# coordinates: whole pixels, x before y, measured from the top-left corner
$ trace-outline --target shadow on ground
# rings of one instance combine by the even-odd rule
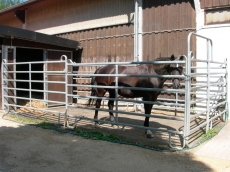
[[[0,119],[0,136],[1,140],[0,145],[0,150],[1,154],[0,159],[0,171],[67,171],[113,171],[125,171],[151,171],[176,171],[180,172],[185,171],[214,171],[212,168],[197,160],[192,154],[185,152],[176,152],[154,151],[143,149],[133,146],[108,142],[106,141],[85,139],[81,137],[67,133],[59,132],[52,130],[46,130],[39,127],[27,125],[20,125],[7,120]]]

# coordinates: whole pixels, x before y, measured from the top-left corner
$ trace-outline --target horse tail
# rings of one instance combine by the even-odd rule
[[[95,105],[96,101],[96,99],[91,98],[90,97],[86,103],[86,106],[91,106]],[[97,91],[95,87],[92,87],[91,90],[91,95],[89,96],[97,96]],[[93,76],[91,78],[91,85],[96,85],[96,78],[97,77]],[[93,73],[96,74],[101,67],[100,67]]]

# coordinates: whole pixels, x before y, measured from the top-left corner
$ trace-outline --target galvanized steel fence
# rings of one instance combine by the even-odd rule
[[[75,109],[89,110],[93,111],[97,110],[105,112],[111,112],[115,113],[115,121],[111,124],[116,125],[126,126],[169,133],[169,143],[170,147],[175,148],[171,143],[171,135],[175,134],[180,135],[183,139],[181,147],[175,149],[181,149],[188,145],[189,138],[190,134],[198,130],[203,127],[206,127],[206,132],[211,128],[214,120],[218,118],[225,120],[228,112],[227,106],[227,61],[219,62],[213,60],[212,53],[212,40],[195,33],[190,33],[188,37],[188,53],[185,57],[185,61],[174,61],[170,63],[180,63],[184,65],[184,73],[181,75],[143,75],[146,77],[181,78],[181,89],[161,88],[145,88],[135,87],[127,89],[159,91],[163,93],[176,95],[169,98],[159,98],[156,102],[144,101],[137,99],[128,99],[119,97],[118,90],[126,88],[118,85],[118,77],[144,77],[142,75],[117,74],[117,69],[119,65],[134,65],[148,63],[158,64],[169,63],[164,61],[138,62],[122,62],[100,63],[76,63],[69,60],[63,55],[60,61],[49,61],[14,63],[8,63],[4,60],[2,65],[3,103],[3,107],[6,112],[15,111],[19,108],[26,108],[54,113],[58,113],[58,122],[61,123],[60,118],[64,118],[63,125],[67,127],[76,127],[77,121],[82,119],[87,120],[94,121],[92,112],[90,116],[73,113]],[[115,110],[110,110],[107,108],[99,108],[83,106],[82,103],[90,98],[95,99],[99,98],[80,93],[87,93],[92,87],[99,88],[112,88],[116,90],[116,96],[113,100],[115,101]],[[164,129],[144,126],[119,122],[119,117],[121,114],[136,117],[150,117],[156,119],[172,120],[184,122],[181,130]],[[115,86],[108,86],[90,85],[90,77],[95,76],[107,76],[107,75],[94,74],[95,69],[100,66],[108,65],[113,63],[116,67],[116,73],[108,76],[113,76],[116,78],[115,82]],[[125,109],[120,107],[127,107],[131,105],[140,106],[144,103],[154,104],[154,108],[158,108],[162,110],[166,109],[170,109],[175,112],[175,115],[168,116],[153,114],[147,114],[135,112],[129,112]],[[207,58],[201,59],[193,57],[193,52],[190,51],[190,40],[191,36],[199,37],[207,41]],[[31,71],[31,65],[40,63],[45,66],[49,63],[63,63],[66,68],[62,71]],[[63,75],[66,79],[62,81],[50,81],[46,79],[49,74]],[[62,101],[49,100],[48,93],[65,95],[65,99]],[[49,83],[64,85],[64,90],[60,91],[53,91],[49,89]],[[42,108],[32,107],[32,100],[42,101],[46,105]],[[29,71],[18,71],[9,69],[16,69],[16,65],[25,65],[29,65]],[[23,80],[17,79],[16,73],[28,73],[29,77],[28,80]],[[62,109],[48,108],[46,103],[53,103],[65,106]],[[43,73],[44,80],[36,80],[30,76],[34,73]],[[29,88],[17,88],[17,82],[28,82]],[[31,83],[43,83],[43,89],[32,89]],[[191,125],[191,121],[196,118],[200,118],[205,119],[200,123],[195,125]],[[32,96],[37,92],[43,93],[43,99],[37,99]],[[18,104],[17,100],[25,100],[29,102],[28,106]],[[28,93],[27,97],[18,95],[17,91],[24,91]],[[77,68],[88,68],[83,72],[73,70]],[[109,120],[99,119],[98,122],[111,123]],[[100,98],[105,102],[112,99],[107,97]],[[74,124],[70,126],[69,120],[74,118]],[[76,91],[83,87],[87,91]],[[70,79],[76,81],[76,83],[69,82]],[[78,82],[78,80],[87,80],[84,82]],[[172,83],[166,82],[166,86]],[[180,110],[180,116],[176,115]]]

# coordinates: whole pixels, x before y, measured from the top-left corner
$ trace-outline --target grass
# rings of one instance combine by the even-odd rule
[[[202,143],[208,140],[209,140],[215,136],[219,133],[220,129],[221,128],[218,127],[210,129],[207,133],[202,135],[201,138],[200,143]]]
[[[42,120],[39,120],[31,118],[23,117],[19,115],[15,114],[11,115],[10,114],[10,118],[17,122],[22,123],[31,124],[35,124],[40,122]]]
[[[99,140],[116,141],[121,140],[114,134],[109,134],[94,130],[92,132],[90,129],[90,131],[78,129],[72,130],[68,129],[64,129],[60,127],[60,125],[52,123],[47,120],[47,118],[42,119],[44,120],[40,120],[24,117],[17,115],[11,115],[11,118],[15,121],[26,124],[33,125],[40,127],[44,129],[50,129],[55,130],[61,132],[65,132],[81,136],[87,139]]]
[[[47,118],[45,118],[41,120],[24,117],[17,115],[11,115],[11,118],[15,121],[30,125],[34,125],[38,127],[40,127],[44,129],[49,129],[54,130],[60,132],[67,133],[80,136],[87,139],[98,140],[103,140],[113,142],[117,142],[117,143],[134,145],[146,148],[161,151],[165,149],[161,148],[149,147],[146,145],[139,145],[138,143],[134,143],[130,142],[127,138],[119,138],[117,135],[108,133],[104,133],[100,131],[92,130],[87,130],[78,128],[76,129],[66,129],[57,124],[50,122],[49,121]],[[221,128],[222,127],[216,127],[211,129],[205,134],[201,134],[201,138],[199,142],[199,144],[211,139],[212,138],[217,135]]]
[[[80,129],[76,129],[75,132],[77,135],[81,135],[83,137],[88,139],[101,140],[119,140],[118,136],[117,136],[114,134],[108,134],[98,131],[92,130],[94,131],[85,131]]]

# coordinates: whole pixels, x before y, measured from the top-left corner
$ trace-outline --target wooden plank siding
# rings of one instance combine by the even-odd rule
[[[187,54],[187,37],[188,33],[195,30],[195,12],[193,0],[181,1],[183,0],[170,0],[158,1],[144,0],[143,3],[143,60],[153,60],[159,57],[169,56],[173,54],[177,55],[182,54]],[[112,26],[73,32],[70,33],[58,34],[58,36],[79,41],[83,47],[82,62],[99,62],[130,61],[134,61],[133,37],[134,31],[133,24],[123,24],[125,25]],[[195,41],[192,44],[195,52]]]
[[[83,48],[82,58],[82,62],[90,62],[88,63],[96,62],[104,62],[133,61],[133,51],[134,53],[133,46],[133,25],[121,25],[117,26],[114,26],[87,30],[76,32],[65,34],[56,35],[64,38],[66,37],[69,39],[78,40],[81,44]]]
[[[200,0],[200,4],[202,9],[209,8],[218,7],[222,7],[229,6],[230,4],[230,0]]]
[[[189,32],[195,31],[195,12],[194,5],[192,0],[186,1],[177,0],[173,0],[155,1],[145,0],[143,6],[143,60],[153,60],[159,57],[167,57],[173,54],[177,56],[181,54],[187,54],[187,36]],[[193,40],[193,46],[195,51],[195,40]]]

